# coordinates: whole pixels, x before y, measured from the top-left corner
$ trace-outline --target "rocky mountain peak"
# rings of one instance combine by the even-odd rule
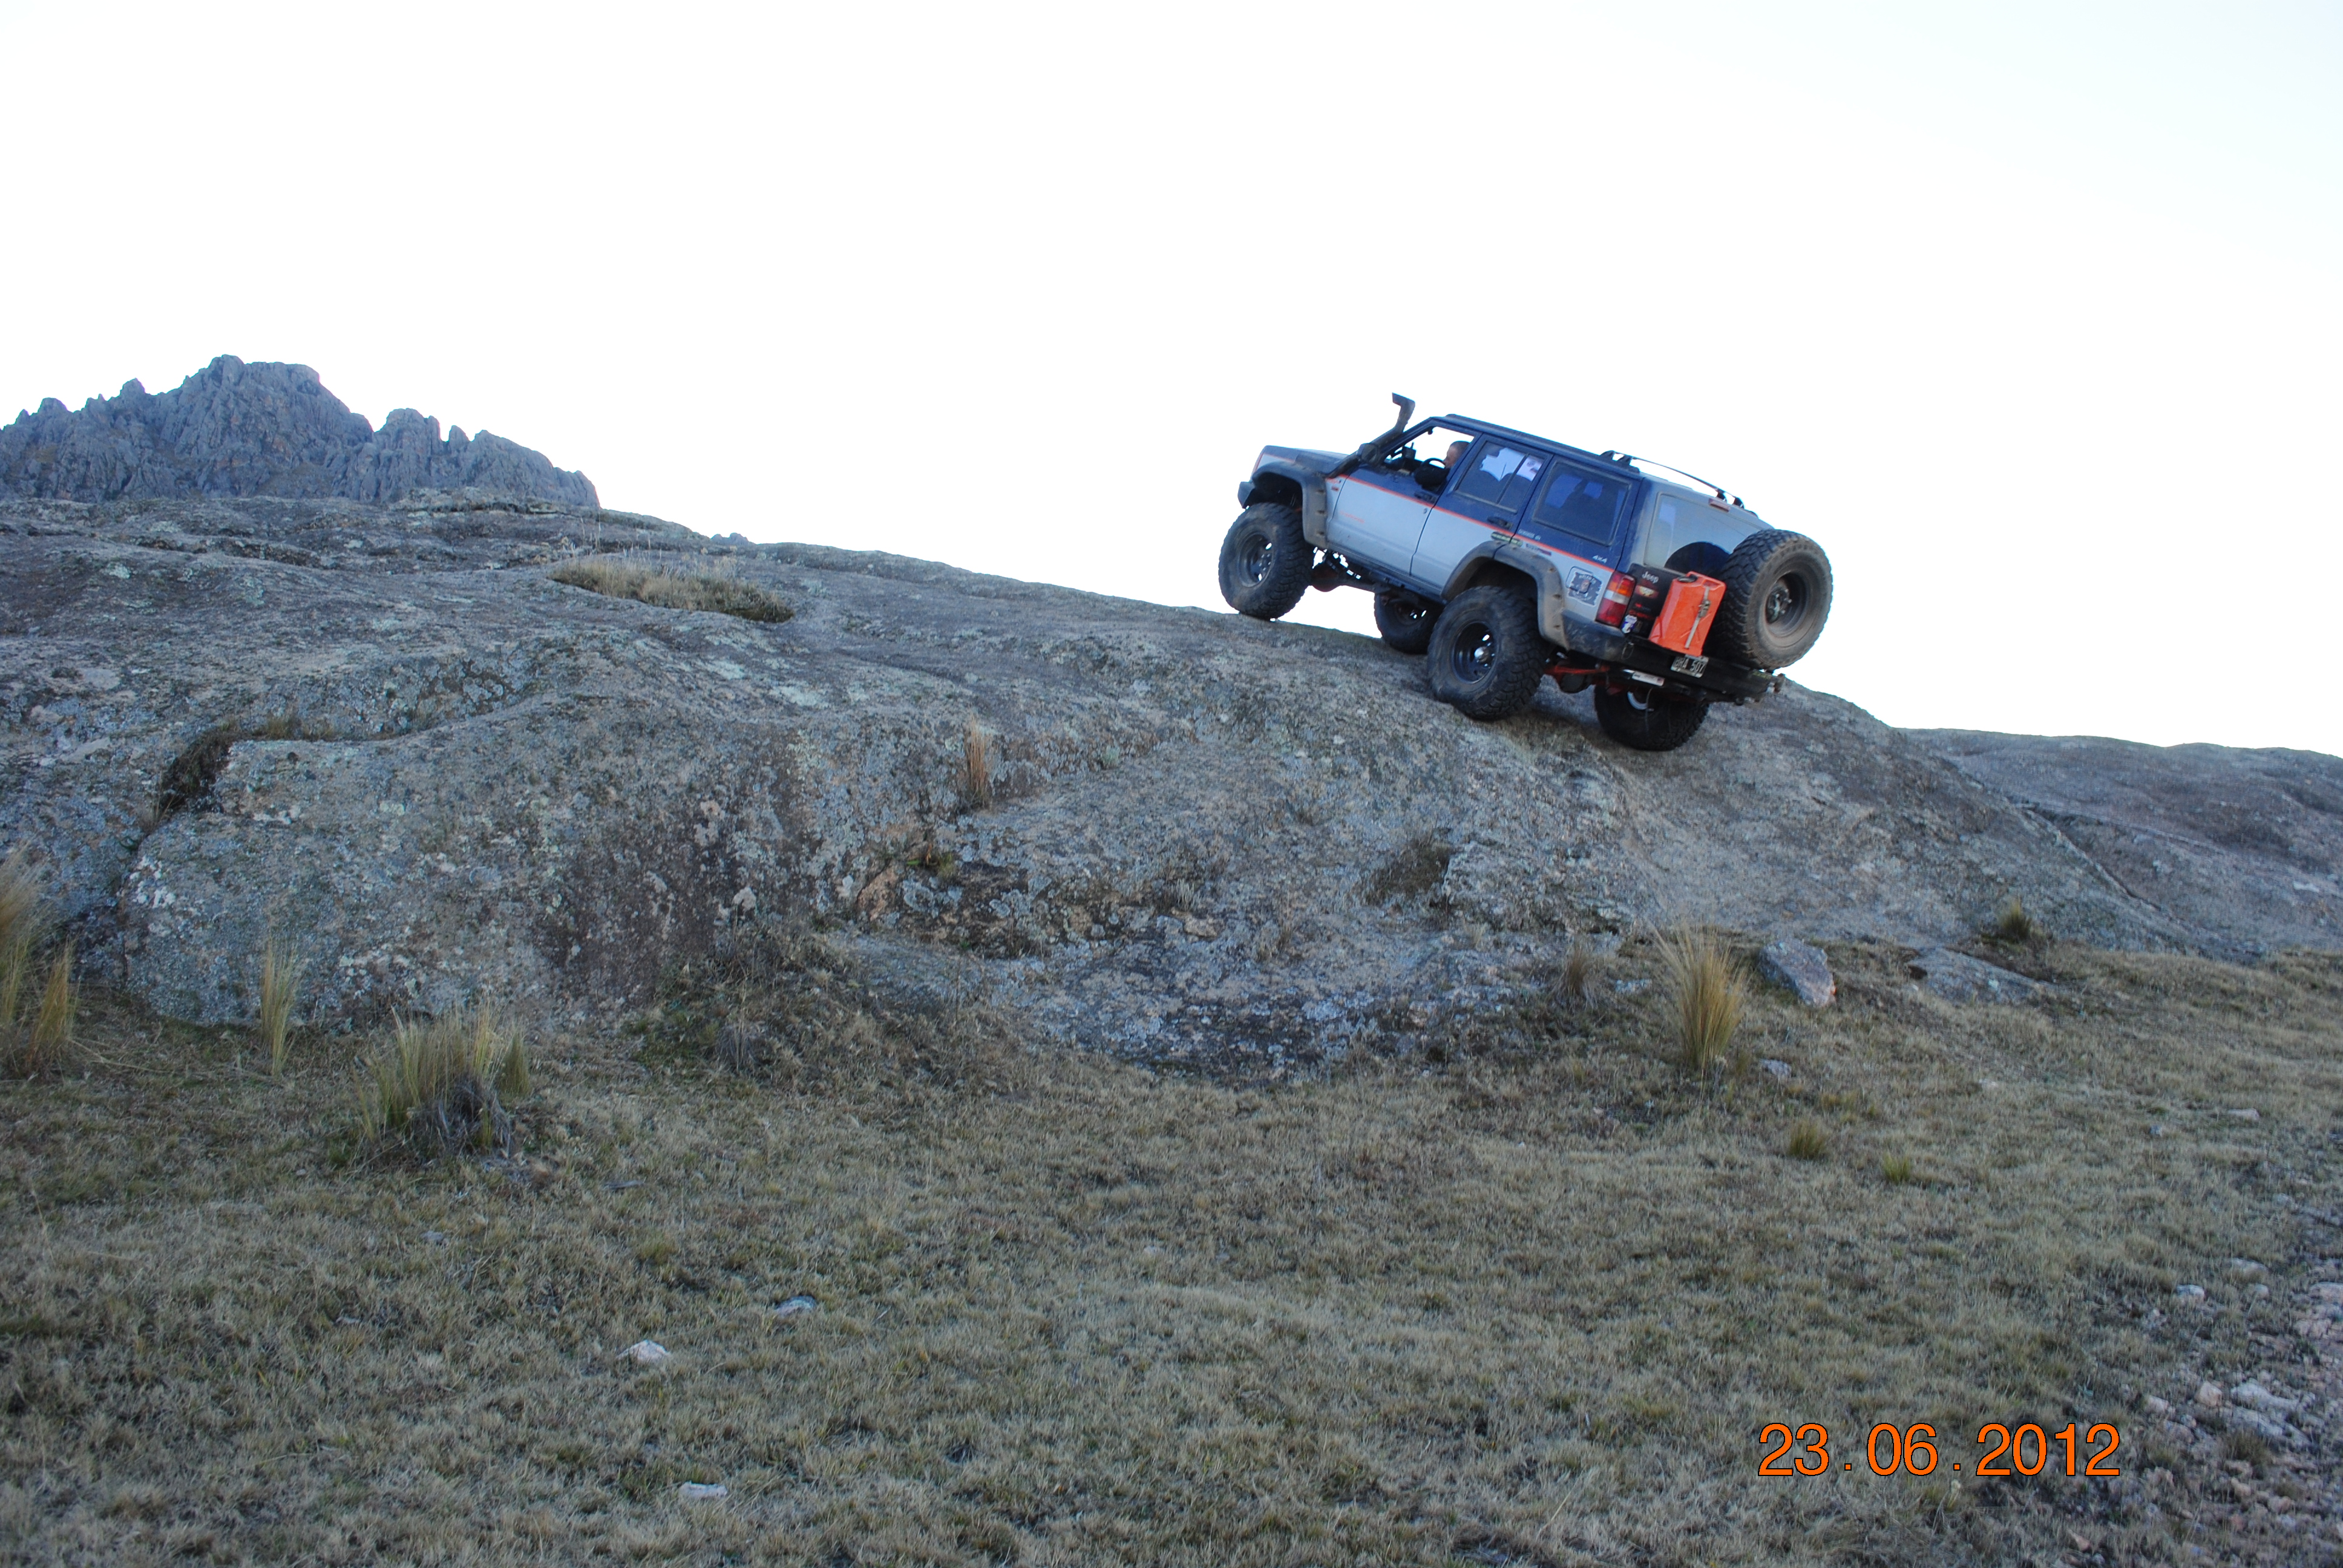
[[[134,378],[112,398],[91,398],[77,411],[52,397],[0,430],[0,496],[95,502],[118,499],[266,497],[387,503],[419,490],[469,490],[590,508],[599,505],[594,487],[583,474],[557,468],[542,454],[486,431],[473,437],[456,427],[442,439],[438,421],[409,407],[392,410],[378,431],[334,396],[308,366],[272,362],[251,364],[222,355],[171,391],[151,395]]]

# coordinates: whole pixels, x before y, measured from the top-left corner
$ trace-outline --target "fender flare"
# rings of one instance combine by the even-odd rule
[[[1273,460],[1256,468],[1252,477],[1239,485],[1237,493],[1241,507],[1273,500],[1300,506],[1305,537],[1315,548],[1328,548],[1327,529],[1328,501],[1325,477],[1287,460]]]
[[[1453,598],[1493,566],[1526,578],[1535,586],[1541,634],[1550,642],[1567,650],[1572,646],[1572,628],[1567,625],[1565,579],[1562,565],[1544,552],[1505,538],[1493,538],[1471,551],[1457,564],[1442,593],[1443,600]]]

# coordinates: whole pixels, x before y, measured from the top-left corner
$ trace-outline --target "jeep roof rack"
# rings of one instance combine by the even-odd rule
[[[1721,487],[1689,471],[1658,460],[1642,457],[1618,450],[1607,450],[1599,455],[1604,458],[1621,464],[1644,464],[1675,473],[1712,491],[1717,498],[1727,500],[1735,507],[1743,507],[1744,503],[1738,496],[1731,496]]]

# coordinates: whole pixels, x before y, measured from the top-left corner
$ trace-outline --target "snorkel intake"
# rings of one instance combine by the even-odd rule
[[[1389,448],[1399,436],[1404,432],[1412,419],[1415,406],[1413,399],[1393,393],[1391,400],[1398,407],[1399,412],[1393,427],[1361,446],[1332,470],[1334,476],[1347,475],[1363,464]]]

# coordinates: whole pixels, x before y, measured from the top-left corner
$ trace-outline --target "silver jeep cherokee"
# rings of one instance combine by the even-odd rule
[[[1406,655],[1426,654],[1433,693],[1473,719],[1502,719],[1525,709],[1546,674],[1568,693],[1591,688],[1604,733],[1636,749],[1670,750],[1692,738],[1712,700],[1754,700],[1819,638],[1831,606],[1832,571],[1822,548],[1803,535],[1770,528],[1737,498],[1684,471],[1614,451],[1596,453],[1456,415],[1412,424],[1413,400],[1394,395],[1401,413],[1392,428],[1349,453],[1265,447],[1237,492],[1243,509],[1228,532],[1219,558],[1222,590],[1232,608],[1259,619],[1287,614],[1308,589],[1353,586],[1373,592],[1377,625],[1387,645]]]

